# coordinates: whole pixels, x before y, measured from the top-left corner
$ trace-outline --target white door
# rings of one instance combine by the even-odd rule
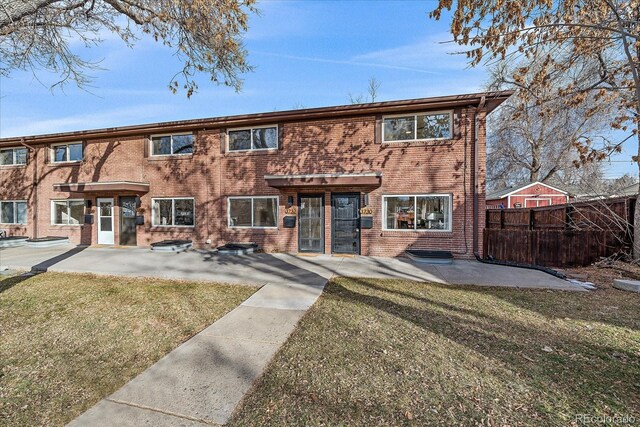
[[[98,216],[97,220],[98,228],[98,244],[105,244],[110,245],[114,244],[114,235],[113,200],[112,198],[97,198],[97,212]]]

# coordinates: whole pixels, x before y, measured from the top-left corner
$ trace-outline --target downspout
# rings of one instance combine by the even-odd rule
[[[36,148],[30,145],[25,142],[25,138],[21,138],[20,144],[30,150],[33,154],[34,162],[34,166],[32,182],[33,190],[33,212],[32,216],[33,226],[33,234],[32,238],[37,238],[38,236],[38,174],[38,157]]]

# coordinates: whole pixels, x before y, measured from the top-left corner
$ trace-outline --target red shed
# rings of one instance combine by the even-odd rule
[[[565,191],[544,183],[536,181],[532,183],[524,184],[487,194],[486,199],[486,204],[487,208],[517,208],[547,206],[551,205],[564,204],[569,203],[569,194]]]

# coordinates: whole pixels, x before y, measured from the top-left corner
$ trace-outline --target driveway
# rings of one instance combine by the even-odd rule
[[[327,255],[305,256],[290,254],[255,254],[240,256],[219,255],[209,251],[194,250],[181,253],[157,253],[144,248],[122,248],[78,247],[70,246],[37,249],[24,247],[0,249],[0,266],[15,269],[34,269],[63,272],[73,272],[210,281],[244,284],[286,284],[290,283],[321,284],[333,276],[362,277],[389,279],[407,279],[457,285],[469,285],[556,289],[582,291],[581,287],[537,270],[483,264],[476,261],[456,260],[450,265],[434,265],[415,263],[408,259],[360,256],[351,258]]]

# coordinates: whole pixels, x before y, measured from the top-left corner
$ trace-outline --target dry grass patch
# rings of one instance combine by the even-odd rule
[[[11,277],[0,281],[0,425],[64,425],[102,398],[112,393],[178,345],[238,305],[256,290],[252,287],[164,280],[53,273],[46,273],[29,278]]]
[[[607,415],[630,415],[640,420],[640,296],[611,289],[585,293],[443,286],[416,282],[342,278],[331,281],[322,297],[304,318],[297,330],[277,355],[262,379],[233,420],[231,425],[396,425],[473,426],[478,425],[547,426],[576,425],[576,414]]]

